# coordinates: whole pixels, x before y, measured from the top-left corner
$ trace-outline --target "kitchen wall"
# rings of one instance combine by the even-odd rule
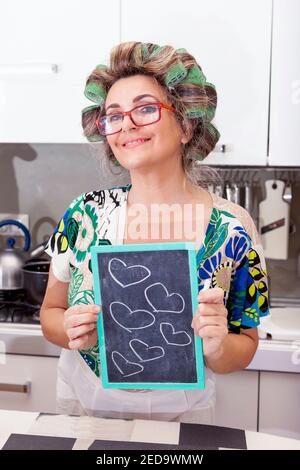
[[[83,192],[99,188],[106,188],[126,184],[130,181],[128,173],[116,167],[110,169],[103,158],[101,147],[88,144],[0,144],[0,213],[28,213],[30,218],[30,229],[32,236],[32,247],[40,243],[51,234],[55,225],[73,198]],[[293,194],[291,210],[291,216],[297,233],[290,235],[289,246],[289,258],[283,261],[273,260],[267,260],[268,271],[270,277],[271,293],[273,297],[300,298],[300,280],[297,267],[300,250],[300,214],[297,209],[300,205],[300,171],[272,171],[268,168],[252,169],[231,169],[220,167],[219,172],[223,180],[242,182],[245,178],[254,184],[254,197],[255,207],[265,197],[264,186],[264,181],[271,178],[286,179],[290,178],[293,183]],[[257,215],[256,209],[252,215],[255,221]],[[4,243],[0,236],[0,247]]]
[[[74,197],[84,192],[99,188],[105,188],[129,183],[128,173],[120,175],[120,168],[112,167],[113,174],[102,157],[102,151],[88,144],[55,144],[51,145],[43,144],[0,144],[0,213],[25,213],[30,215],[30,229],[32,236],[32,247],[41,242],[51,234],[54,226]]]

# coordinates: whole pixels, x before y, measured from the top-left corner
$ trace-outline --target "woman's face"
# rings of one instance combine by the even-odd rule
[[[129,170],[140,169],[149,169],[156,165],[164,163],[170,163],[176,159],[177,163],[181,156],[181,144],[185,144],[188,141],[175,117],[174,113],[163,108],[161,110],[161,118],[158,122],[142,127],[136,126],[131,120],[129,116],[124,117],[121,132],[107,136],[107,140],[115,157],[123,167]],[[151,77],[142,75],[136,75],[118,80],[110,89],[108,93],[105,105],[106,114],[116,113],[118,111],[128,111],[137,106],[145,103],[158,102],[168,104],[163,88]],[[127,147],[125,142],[137,140],[135,139],[147,139],[141,142],[132,142]],[[142,97],[141,95],[152,95]]]

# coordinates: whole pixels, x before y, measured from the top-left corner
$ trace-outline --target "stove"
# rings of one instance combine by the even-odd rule
[[[0,290],[0,364],[5,363],[6,354],[14,354],[59,357],[61,348],[47,341],[43,335],[39,319],[40,305],[32,305],[26,298],[26,291],[22,289],[17,290]]]
[[[33,305],[26,300],[26,291],[23,289],[16,290],[0,290],[0,323],[11,323],[40,325],[39,315],[40,309],[40,305]]]

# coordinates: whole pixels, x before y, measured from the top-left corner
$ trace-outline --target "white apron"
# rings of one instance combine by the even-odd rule
[[[148,390],[134,391],[118,389],[103,389],[101,381],[86,363],[78,351],[62,349],[58,365],[57,388],[57,412],[64,414],[95,416],[105,418],[134,419],[145,419],[187,422],[191,423],[214,424],[215,392],[215,378],[213,372],[205,367],[205,380],[206,388],[202,390]],[[112,244],[123,244],[126,213],[127,192],[119,209],[114,211],[115,217],[111,218],[109,226],[106,226],[105,238],[109,239]],[[103,213],[110,213],[109,207],[105,207]]]
[[[57,412],[61,414],[94,416],[104,418],[133,419],[147,419],[169,421],[176,421],[203,424],[214,424],[215,392],[215,377],[211,370],[205,367],[206,390],[159,390],[133,391],[118,389],[103,389],[101,381],[89,367],[78,352],[63,349],[59,360],[57,382]]]

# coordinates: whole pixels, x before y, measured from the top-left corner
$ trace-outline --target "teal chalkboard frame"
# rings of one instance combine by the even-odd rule
[[[101,296],[100,279],[98,265],[98,253],[112,253],[146,251],[171,250],[188,250],[189,269],[191,293],[191,301],[194,316],[197,308],[198,284],[196,253],[195,244],[191,242],[167,242],[165,243],[131,244],[119,245],[103,245],[91,247],[91,257],[95,297],[95,304],[102,305]],[[105,336],[103,319],[100,313],[97,325],[98,331],[100,360],[101,364],[101,375],[103,388],[134,389],[205,389],[205,384],[204,363],[202,339],[198,336],[194,336],[195,344],[195,352],[197,381],[192,383],[161,383],[143,382],[139,383],[135,382],[110,382],[108,378],[106,357]]]

